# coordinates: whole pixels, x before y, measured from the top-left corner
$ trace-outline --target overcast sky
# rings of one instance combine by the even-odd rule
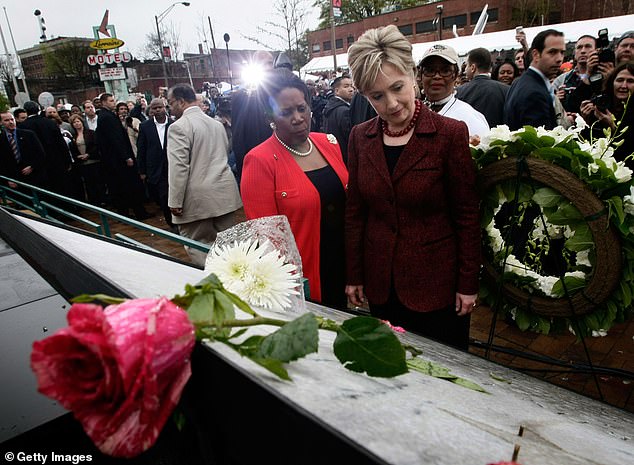
[[[6,10],[18,51],[39,44],[40,29],[34,11],[39,8],[46,22],[48,38],[60,36],[92,37],[92,26],[100,24],[106,9],[109,9],[109,23],[115,26],[118,37],[126,42],[123,48],[138,56],[146,40],[146,35],[156,29],[154,16],[160,14],[173,4],[173,0],[5,0],[0,3]],[[191,0],[189,8],[179,4],[165,17],[164,22],[172,21],[180,31],[181,51],[197,53],[198,45],[202,40],[203,26],[209,39],[209,25],[207,17],[211,17],[216,46],[224,48],[223,33],[230,33],[229,47],[237,49],[244,48],[256,49],[262,47],[242,37],[258,35],[256,27],[268,20],[280,24],[273,11],[274,0]],[[0,10],[0,24],[11,54],[13,51],[4,10]],[[315,28],[318,23],[318,10],[311,7],[306,27]],[[284,45],[270,39],[271,48],[280,48]],[[312,6],[312,0],[305,0],[308,6]],[[5,54],[3,47],[0,53]]]

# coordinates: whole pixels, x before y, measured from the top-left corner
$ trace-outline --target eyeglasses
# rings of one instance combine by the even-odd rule
[[[454,68],[449,66],[449,67],[434,68],[424,67],[420,70],[425,77],[433,77],[437,74],[444,78],[452,76],[454,73]]]

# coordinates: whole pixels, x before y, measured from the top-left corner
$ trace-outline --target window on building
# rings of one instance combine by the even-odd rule
[[[199,62],[199,69],[202,71],[206,70],[205,69],[205,61],[204,59],[200,59]]]
[[[467,14],[461,14],[463,15],[450,16],[442,19],[443,29],[451,29],[455,24],[458,29],[467,25]]]
[[[489,9],[487,10],[488,18],[487,22],[497,22],[498,20],[498,9],[496,8],[494,9]],[[478,20],[481,13],[481,11],[470,12],[470,24],[474,26],[476,25]]]
[[[336,45],[336,49],[342,49],[343,47],[343,39],[336,39],[335,44]]]
[[[398,26],[399,31],[404,35],[406,36],[410,36],[413,35],[413,29],[412,24],[408,24],[406,25]]]
[[[418,22],[415,26],[416,34],[420,34],[424,33],[433,32],[436,30],[436,26],[433,24],[433,20],[427,20],[429,21]]]
[[[320,44],[316,43],[312,45],[312,51],[315,52],[320,52],[321,49]]]
[[[326,41],[324,42],[323,43],[323,49],[324,51],[328,51],[331,50],[332,46],[331,45],[331,41]]]
[[[353,44],[355,39],[354,38],[353,36],[348,36],[347,39],[347,44],[349,45]]]

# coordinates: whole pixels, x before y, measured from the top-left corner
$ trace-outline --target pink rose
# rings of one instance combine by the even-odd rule
[[[399,326],[395,326],[390,323],[390,321],[386,320],[381,320],[381,322],[385,324],[389,327],[395,332],[400,333],[406,333],[406,330],[403,328]]]
[[[72,412],[97,447],[105,454],[121,457],[134,457],[152,446],[173,409],[179,401],[181,393],[191,373],[189,358],[195,342],[194,329],[185,312],[163,296],[158,299],[138,299],[105,308],[90,304],[73,304],[67,315],[69,327],[60,330],[48,338],[34,343],[31,358],[31,366],[37,378],[39,392],[57,401]]]

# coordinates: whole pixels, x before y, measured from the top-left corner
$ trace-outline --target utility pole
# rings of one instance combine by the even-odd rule
[[[24,88],[24,92],[26,93],[28,99],[30,100],[30,96],[27,85],[25,75],[15,42],[11,26],[6,9],[6,7],[3,7],[12,43],[16,56],[18,66],[20,73],[20,78],[22,82]]]
[[[0,35],[4,48],[7,62],[13,83],[14,88],[16,96],[20,92],[18,85],[15,75],[12,58],[7,47],[4,35],[1,26],[0,28]]]

